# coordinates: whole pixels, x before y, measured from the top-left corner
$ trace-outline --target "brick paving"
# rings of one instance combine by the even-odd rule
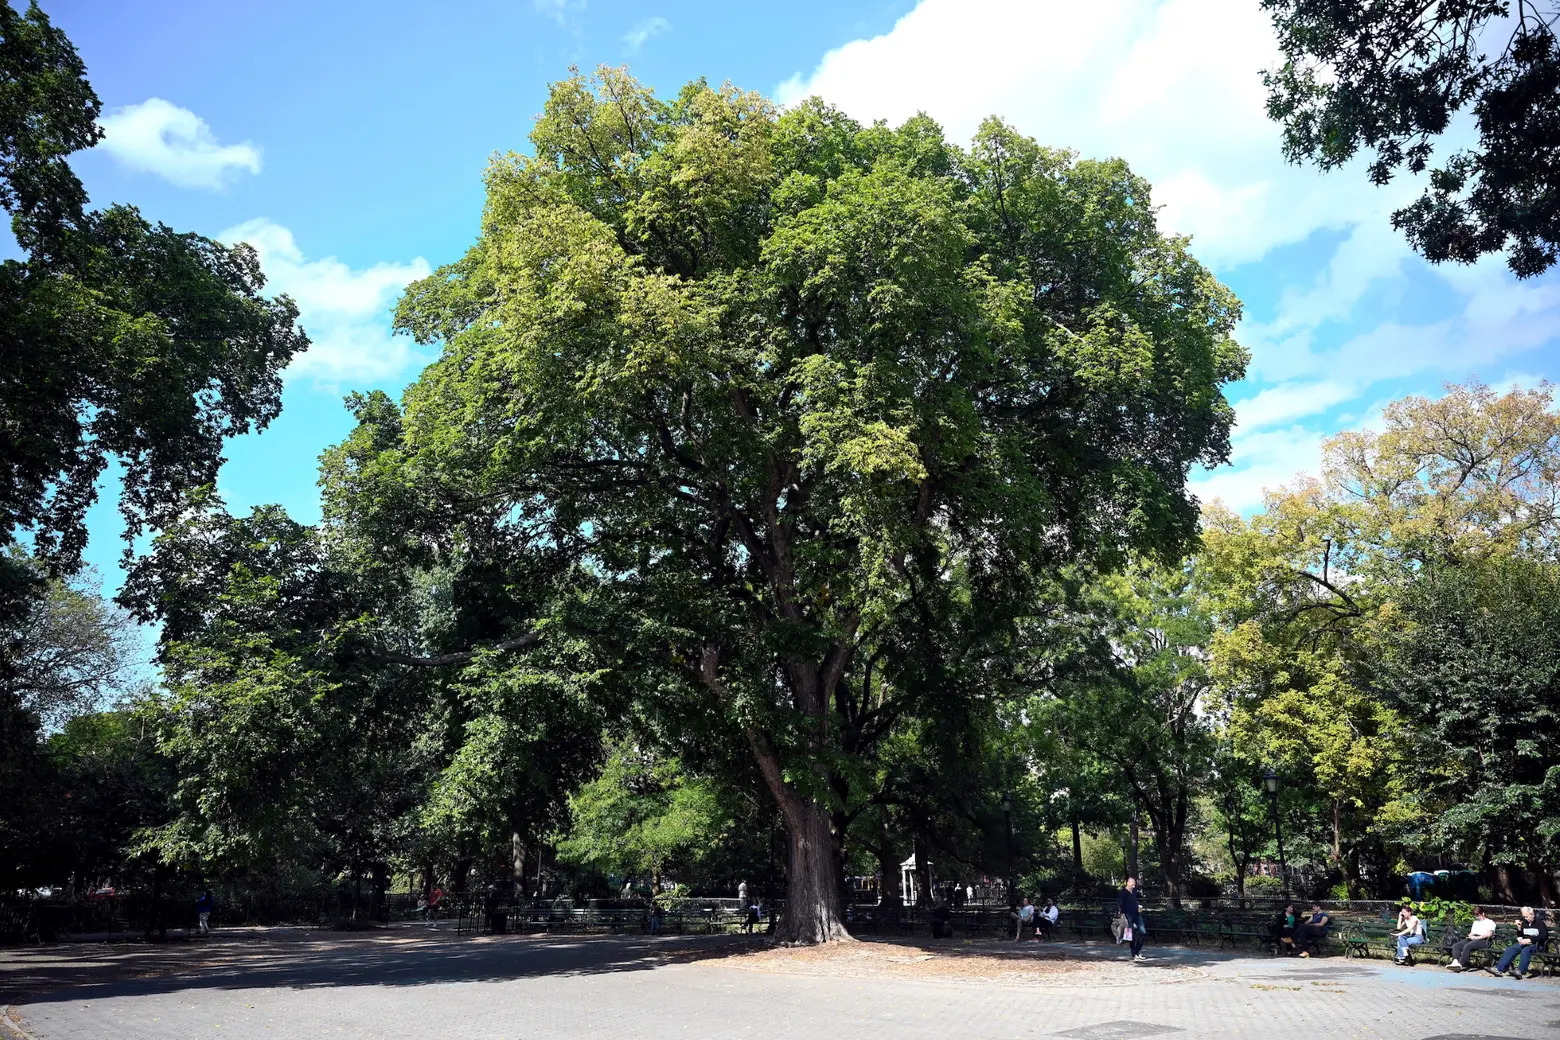
[[[841,1040],[1064,1037],[1086,1040],[1164,1036],[1169,1040],[1280,1037],[1416,1040],[1470,1038],[1560,1039],[1560,982],[1544,978],[1519,982],[1428,967],[1402,969],[1382,961],[1277,959],[1155,947],[1150,965],[1126,965],[1115,947],[1065,944],[1022,954],[1050,960],[1032,980],[941,978],[931,968],[909,976],[853,973],[828,963],[769,971],[751,943],[732,938],[508,937],[467,940],[429,932],[394,932],[371,936],[253,936],[167,946],[73,946],[0,951],[0,1000],[9,1005],[6,1030],[34,1040],[150,1040],[156,1038],[407,1040],[542,1040],[601,1036],[615,1039],[821,1037]],[[919,966],[931,945],[887,958]],[[988,943],[970,952],[1010,955],[1012,944]],[[1077,958],[1076,970],[1053,959]]]

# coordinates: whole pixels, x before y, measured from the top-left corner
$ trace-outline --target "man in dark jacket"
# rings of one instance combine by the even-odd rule
[[[210,889],[206,889],[196,902],[199,934],[205,936],[210,935],[210,917],[214,909],[214,898]]]
[[[1128,877],[1118,897],[1118,912],[1126,919],[1126,923],[1131,932],[1130,945],[1130,952],[1133,961],[1140,962],[1145,960],[1141,952],[1144,944],[1144,925],[1137,893],[1137,880],[1133,877]]]
[[[1537,914],[1533,907],[1522,907],[1521,920],[1517,921],[1518,936],[1516,941],[1506,947],[1494,969],[1488,969],[1496,976],[1502,975],[1520,958],[1514,978],[1521,979],[1525,977],[1534,952],[1543,948],[1548,939],[1548,929],[1543,915]]]

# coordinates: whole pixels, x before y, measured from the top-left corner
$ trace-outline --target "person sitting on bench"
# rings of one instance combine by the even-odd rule
[[[1475,909],[1475,917],[1467,938],[1454,944],[1451,949],[1452,959],[1448,966],[1448,970],[1459,971],[1467,970],[1466,965],[1472,952],[1488,948],[1496,929],[1496,923],[1487,917],[1482,909]]]
[[[1288,955],[1294,954],[1294,935],[1298,920],[1293,904],[1287,904],[1275,920],[1272,927],[1272,934],[1277,938],[1279,945],[1278,952]]]
[[[1394,963],[1402,965],[1408,963],[1410,947],[1421,945],[1425,942],[1424,924],[1411,907],[1404,907],[1399,915],[1398,928],[1391,933],[1396,939],[1397,952]]]
[[[1497,964],[1488,971],[1497,976],[1504,974],[1520,956],[1520,961],[1513,977],[1519,979],[1525,978],[1533,953],[1543,948],[1548,939],[1548,929],[1544,918],[1531,907],[1522,907],[1522,919],[1516,922],[1519,934],[1517,940],[1503,951]]]
[[[1305,948],[1324,939],[1330,925],[1330,916],[1323,911],[1319,903],[1311,903],[1311,915],[1307,921],[1296,926],[1294,932],[1293,943],[1302,958],[1309,958],[1309,951]]]
[[[1022,905],[1015,914],[1016,920],[1015,941],[1021,940],[1024,928],[1034,926],[1035,908],[1027,896],[1022,900]]]
[[[1043,938],[1050,939],[1059,918],[1059,909],[1056,905],[1054,899],[1048,898],[1045,907],[1037,913],[1035,920],[1036,940]]]

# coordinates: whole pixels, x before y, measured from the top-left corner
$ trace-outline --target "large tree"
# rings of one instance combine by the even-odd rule
[[[1419,174],[1436,161],[1435,146],[1461,113],[1471,113],[1478,132],[1478,142],[1440,158],[1420,199],[1393,214],[1393,222],[1427,260],[1468,262],[1509,247],[1508,264],[1520,277],[1538,274],[1554,264],[1560,244],[1560,44],[1554,32],[1560,6],[1549,0],[1261,0],[1272,15],[1286,63],[1266,73],[1269,115],[1283,124],[1285,153],[1294,161],[1312,160],[1326,170],[1343,165],[1364,148],[1374,154],[1367,171],[1373,183],[1386,184],[1400,169]]]
[[[1384,661],[1408,659],[1403,640],[1430,654],[1443,636],[1434,625],[1408,636],[1405,604],[1425,602],[1422,583],[1432,576],[1491,567],[1511,559],[1553,563],[1560,542],[1560,424],[1548,386],[1498,394],[1479,384],[1449,387],[1441,398],[1408,397],[1386,406],[1380,430],[1341,433],[1324,447],[1324,478],[1271,492],[1264,511],[1246,520],[1217,508],[1208,509],[1200,566],[1220,627],[1211,646],[1211,662],[1238,755],[1281,768],[1316,804],[1321,843],[1354,888],[1372,859],[1380,874],[1419,836],[1451,833],[1433,823],[1448,805],[1422,797],[1439,783],[1437,771],[1419,774],[1443,754],[1426,724],[1405,718],[1406,697],[1381,672]]]
[[[307,343],[288,298],[267,299],[256,252],[149,223],[132,207],[88,211],[86,192],[70,168],[68,156],[97,142],[100,105],[70,40],[33,3],[24,14],[0,2],[0,198],[23,256],[0,263],[0,548],[29,537],[34,554],[58,574],[74,570],[86,541],[85,517],[110,458],[120,463],[127,539],[176,516],[184,490],[215,479],[224,438],[263,427],[280,410],[280,371]],[[0,614],[17,612],[37,586],[12,556],[0,554]]]
[[[1416,795],[1425,803],[1422,838],[1457,855],[1495,867],[1497,895],[1509,901],[1534,895],[1551,904],[1556,896],[1553,871],[1560,862],[1560,645],[1560,567],[1523,559],[1434,568],[1409,588],[1401,603],[1405,622],[1390,638],[1383,686],[1391,701],[1436,750],[1420,767]],[[1528,870],[1537,883],[1537,892],[1514,891],[1510,867]]]
[[[634,681],[641,703],[714,741],[743,743],[787,823],[790,885],[782,938],[815,942],[844,936],[839,815],[879,741],[906,712],[930,713],[971,688],[939,689],[937,656],[995,644],[1041,579],[1069,560],[1114,558],[1131,549],[1179,552],[1196,530],[1197,506],[1185,487],[1188,467],[1225,459],[1232,413],[1219,387],[1242,372],[1245,353],[1229,338],[1239,305],[1178,240],[1158,233],[1149,187],[1120,161],[1080,161],[988,120],[967,152],[950,144],[928,118],[866,128],[814,100],[781,113],[758,95],[693,83],[667,103],[617,69],[556,83],[532,135],[536,154],[500,156],[491,164],[481,238],[465,257],[407,290],[398,326],[444,350],[395,409],[379,407],[356,437],[368,450],[340,473],[331,516],[343,531],[373,531],[372,553],[447,568],[456,584],[486,596],[489,644],[521,650],[531,635],[584,637]],[[553,595],[545,609],[499,576],[545,559]]]

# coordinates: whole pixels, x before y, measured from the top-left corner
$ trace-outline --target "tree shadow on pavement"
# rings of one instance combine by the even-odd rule
[[[0,951],[0,1006],[213,989],[410,986],[648,970],[696,955],[701,958],[729,956],[763,947],[763,940],[739,936],[678,937],[624,936],[504,936],[479,938],[411,937],[384,934],[318,937],[287,940],[227,941],[220,939],[174,947],[136,944],[51,946]]]

